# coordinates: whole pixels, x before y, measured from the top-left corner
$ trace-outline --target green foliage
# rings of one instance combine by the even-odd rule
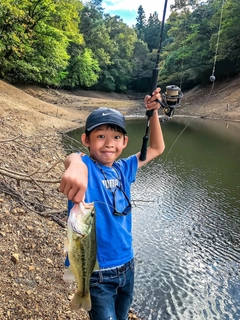
[[[104,10],[103,11],[102,4],[102,0],[91,0],[90,3],[92,7],[96,9],[96,11],[97,11],[101,14],[102,14]]]
[[[116,16],[112,17],[106,14],[105,19],[105,23],[108,30],[111,41],[115,50],[114,54],[112,57],[111,65],[109,65],[107,69],[109,73],[115,80],[115,91],[124,91],[127,89],[127,85],[131,77],[133,71],[134,63],[133,55],[135,47],[135,43],[137,40],[137,36],[134,30],[126,25],[120,18]]]
[[[101,69],[105,69],[107,66],[111,64],[111,57],[115,51],[114,45],[111,40],[109,34],[108,30],[102,15],[100,12],[98,12],[94,6],[85,6],[81,13],[81,17],[80,28],[81,32],[83,32],[86,46],[91,49],[94,55],[98,62]]]
[[[152,13],[154,14],[150,14],[147,25],[145,28],[144,33],[144,39],[147,44],[150,51],[159,47],[160,43],[158,42],[160,41],[161,25],[160,21],[159,21],[157,12]]]
[[[160,76],[160,80],[167,77],[168,79],[170,74],[174,74],[174,77],[178,77],[180,82],[183,77],[186,82],[192,81],[194,85],[197,82],[202,81],[202,75],[206,75],[207,70],[210,74],[212,65],[214,53],[210,49],[211,30],[209,22],[212,18],[214,11],[212,7],[205,4],[201,4],[192,13],[187,10],[184,10],[177,14],[177,13],[172,14],[168,22],[171,26],[168,33],[169,36],[173,37],[174,41],[166,46],[162,57],[164,61],[161,65],[162,69]]]
[[[91,50],[87,48],[86,48],[82,51],[77,48],[75,50],[75,54],[73,55],[72,56],[68,70],[68,75],[64,82],[65,87],[66,86],[74,87],[81,86],[86,87],[90,87],[97,83],[98,78],[98,74],[100,70],[97,60],[93,58],[93,54]],[[78,55],[77,53],[78,50]]]
[[[18,81],[39,82],[49,84],[59,84],[65,75],[65,69],[68,64],[69,56],[67,53],[67,48],[71,40],[82,43],[83,39],[78,30],[78,21],[79,23],[78,11],[80,7],[80,3],[74,0],[65,1],[61,0],[56,2],[51,0],[23,0],[18,3],[12,0],[2,0],[0,7],[0,28],[2,37],[0,39],[0,71],[2,76],[7,76],[14,81]]]
[[[191,7],[195,8],[197,4],[203,2],[200,0],[201,1],[197,0],[175,0],[175,4],[170,6],[172,10],[177,10],[186,9],[187,7]]]
[[[105,14],[102,5],[102,0],[91,0],[85,1],[83,6],[80,0],[22,0],[17,2],[13,0],[1,0],[0,5],[0,76],[12,81],[30,82],[73,87],[86,87],[100,90],[125,92],[129,89],[147,92],[160,43],[161,24],[157,12],[153,12],[147,21],[143,7],[139,5],[136,26],[132,28],[125,24],[120,17]],[[171,83],[182,84],[188,88],[201,82],[207,82],[214,66],[217,71],[219,77],[234,74],[240,71],[240,40],[239,31],[240,1],[232,0],[175,0],[171,13],[164,26],[159,67],[159,85],[163,86]]]
[[[133,66],[132,79],[133,81],[139,79],[139,77],[144,77],[144,71],[149,69],[146,68],[146,60],[148,56],[148,51],[147,44],[144,42],[140,40],[139,40],[135,42],[134,47],[133,59],[134,63]]]
[[[144,40],[144,33],[145,29],[147,22],[146,24],[146,19],[145,12],[141,4],[138,9],[138,13],[137,18],[136,17],[137,22],[135,26],[137,33],[138,37],[140,40]]]
[[[240,42],[239,25],[240,9],[240,5],[239,1],[231,0],[225,2],[218,0],[213,3],[212,6],[216,11],[211,20],[210,25],[212,30],[212,34],[210,42],[210,47],[212,51],[216,52],[216,49],[218,49],[217,54],[218,60],[228,59],[236,62],[236,66],[239,71],[240,63]],[[220,34],[218,35],[221,14],[222,12],[222,19],[220,27]],[[219,48],[216,48],[217,43]],[[221,7],[223,3],[223,8]]]

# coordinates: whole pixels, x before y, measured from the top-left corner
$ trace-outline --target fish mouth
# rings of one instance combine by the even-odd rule
[[[76,227],[75,223],[71,222],[69,222],[70,228],[71,228],[73,232],[77,233],[81,238],[85,236],[84,235],[82,231]]]

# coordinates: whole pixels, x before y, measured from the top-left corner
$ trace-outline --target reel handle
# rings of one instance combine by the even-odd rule
[[[157,84],[159,72],[159,68],[157,67],[155,67],[152,71],[152,76],[150,86],[150,95],[152,96],[153,91],[157,88]],[[148,110],[147,109],[146,114],[149,120],[149,118],[153,115],[153,111],[155,110]]]

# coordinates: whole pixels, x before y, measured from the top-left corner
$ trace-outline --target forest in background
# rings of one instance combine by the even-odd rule
[[[78,0],[1,0],[0,7],[0,78],[12,83],[19,83],[38,84],[70,89],[76,88],[118,92],[136,91],[143,92],[148,88],[160,44],[161,21],[156,11],[146,19],[144,8],[139,6],[135,25],[129,26],[118,16],[111,16],[105,13],[102,7],[102,0],[93,0],[82,3]],[[220,80],[240,74],[240,36],[239,31],[240,0],[175,0],[175,4],[171,8],[171,13],[164,25],[163,36],[161,40],[162,48],[160,57],[158,82],[163,86],[169,84],[175,84],[186,90],[200,84],[207,84],[216,62],[215,76]]]

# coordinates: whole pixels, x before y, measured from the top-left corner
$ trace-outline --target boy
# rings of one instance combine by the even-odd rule
[[[92,112],[87,119],[85,132],[81,137],[81,141],[89,150],[89,155],[70,154],[65,161],[66,170],[61,180],[60,189],[71,201],[68,210],[76,203],[83,201],[88,202],[94,202],[96,213],[97,259],[100,269],[92,273],[90,285],[92,308],[89,314],[91,320],[127,320],[129,310],[133,296],[134,274],[134,266],[131,229],[132,225],[131,212],[131,201],[130,190],[131,184],[135,181],[137,169],[141,167],[162,153],[165,147],[161,128],[158,116],[160,93],[160,87],[154,91],[152,96],[146,96],[144,100],[147,110],[154,110],[150,122],[150,134],[149,145],[145,161],[139,161],[140,152],[125,159],[116,160],[121,154],[123,149],[127,146],[128,140],[126,133],[124,116],[116,110],[105,108],[100,108]]]

